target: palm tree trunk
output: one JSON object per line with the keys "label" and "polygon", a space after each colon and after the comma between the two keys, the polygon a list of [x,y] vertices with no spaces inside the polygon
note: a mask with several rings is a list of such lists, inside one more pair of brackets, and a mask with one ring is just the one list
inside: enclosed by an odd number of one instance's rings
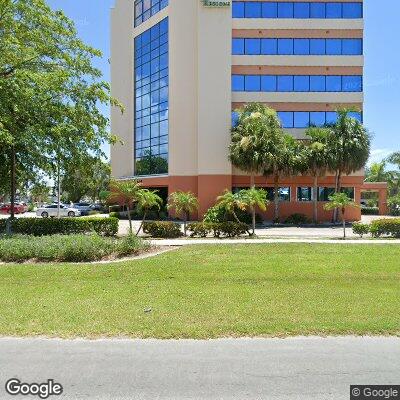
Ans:
{"label": "palm tree trunk", "polygon": [[186,238],[187,235],[187,221],[188,221],[190,216],[188,211],[186,214],[185,212],[184,227],[184,234]]}
{"label": "palm tree trunk", "polygon": [[342,219],[343,225],[344,235],[344,239],[346,239],[346,227],[345,212],[345,208],[342,208]]}
{"label": "palm tree trunk", "polygon": [[[255,235],[256,216],[256,211],[254,205],[252,208],[251,206],[252,220],[252,235]],[[255,177],[253,173],[251,174],[250,183],[251,189],[254,189],[255,187]]]}
{"label": "palm tree trunk", "polygon": [[314,204],[313,217],[314,223],[317,224],[318,222],[318,177],[316,174],[314,177],[313,197],[313,206]]}
{"label": "palm tree trunk", "polygon": [[131,217],[130,208],[131,207],[127,206],[128,217],[129,225],[129,232],[131,236],[133,234],[132,221]]}
{"label": "palm tree trunk", "polygon": [[136,234],[136,236],[138,236],[141,230],[144,225],[147,213],[147,211],[144,211],[143,219],[142,220],[138,230]]}
{"label": "palm tree trunk", "polygon": [[274,211],[274,222],[279,222],[279,178],[278,174],[274,173],[274,206],[275,204]]}
{"label": "palm tree trunk", "polygon": [[237,223],[241,223],[241,222],[238,218],[234,210],[232,210],[232,214]]}
{"label": "palm tree trunk", "polygon": [[11,219],[15,219],[15,206],[16,186],[16,153],[15,146],[12,146],[11,151],[11,172],[10,176],[11,180],[11,189],[10,204],[11,206],[10,211],[10,215]]}

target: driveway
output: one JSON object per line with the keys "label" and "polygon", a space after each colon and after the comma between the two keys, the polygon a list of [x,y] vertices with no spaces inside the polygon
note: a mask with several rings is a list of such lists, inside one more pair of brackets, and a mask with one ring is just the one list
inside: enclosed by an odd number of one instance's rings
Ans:
{"label": "driveway", "polygon": [[242,339],[229,339],[206,341],[110,340],[90,341],[80,340],[70,341],[35,339],[0,339],[0,399],[23,398],[6,395],[4,383],[10,378],[17,377],[23,382],[40,383],[52,378],[64,388],[63,399],[77,399],[190,400],[214,399],[223,400],[243,399],[250,400],[348,400],[350,385],[400,384],[400,338],[366,338],[343,337],[339,338]]}

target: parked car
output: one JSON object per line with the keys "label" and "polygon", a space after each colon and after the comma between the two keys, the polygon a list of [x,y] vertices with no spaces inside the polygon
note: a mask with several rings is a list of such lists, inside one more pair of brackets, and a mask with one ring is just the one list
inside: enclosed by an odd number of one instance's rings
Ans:
{"label": "parked car", "polygon": [[[42,207],[37,209],[36,214],[37,216],[41,216],[43,218],[53,217],[57,217],[58,213],[58,208],[57,204],[52,204],[54,205],[50,205]],[[81,215],[81,213],[78,209],[64,205],[60,205],[60,216],[63,217],[76,217]]]}
{"label": "parked car", "polygon": [[[17,203],[15,203],[14,208],[14,213],[17,214],[22,214],[26,212],[27,212],[27,206],[23,204]],[[0,213],[5,214],[11,214],[11,204],[3,204],[0,208]]]}
{"label": "parked car", "polygon": [[92,204],[83,202],[78,202],[80,203],[75,203],[74,202],[73,207],[81,212],[81,215],[89,215],[90,212],[94,209]]}

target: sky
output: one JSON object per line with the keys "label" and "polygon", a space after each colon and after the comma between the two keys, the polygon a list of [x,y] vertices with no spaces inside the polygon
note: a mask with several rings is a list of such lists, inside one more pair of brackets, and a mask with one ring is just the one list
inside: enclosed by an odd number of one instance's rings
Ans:
{"label": "sky", "polygon": [[[364,123],[373,136],[373,142],[370,163],[380,161],[392,152],[400,150],[400,131],[399,126],[396,122],[396,116],[400,111],[400,49],[400,25],[398,19],[400,12],[400,0],[364,0],[365,34],[364,48],[365,60],[364,85],[365,95]],[[103,51],[103,58],[94,60],[94,64],[103,71],[104,80],[110,81],[110,66],[108,61],[110,56],[110,10],[116,0],[47,0],[51,7],[63,10],[67,16],[74,20],[80,37],[88,44]],[[103,112],[109,116],[109,110],[104,108]]]}

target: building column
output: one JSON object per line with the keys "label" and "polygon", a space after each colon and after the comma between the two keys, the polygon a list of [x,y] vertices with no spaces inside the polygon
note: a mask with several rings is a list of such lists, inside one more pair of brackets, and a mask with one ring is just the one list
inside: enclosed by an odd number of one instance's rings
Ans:
{"label": "building column", "polygon": [[388,214],[387,195],[387,189],[380,189],[379,192],[379,215],[386,215]]}

